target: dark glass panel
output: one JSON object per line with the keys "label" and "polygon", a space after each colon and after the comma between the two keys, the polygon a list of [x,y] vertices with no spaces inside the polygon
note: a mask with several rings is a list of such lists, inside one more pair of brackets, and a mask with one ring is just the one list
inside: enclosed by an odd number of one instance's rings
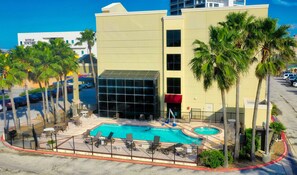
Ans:
{"label": "dark glass panel", "polygon": [[114,79],[108,79],[108,86],[115,86],[116,84]]}
{"label": "dark glass panel", "polygon": [[126,101],[129,102],[134,102],[134,96],[132,95],[126,95]]}
{"label": "dark glass panel", "polygon": [[102,101],[107,101],[107,95],[105,94],[99,94],[99,100]]}
{"label": "dark glass panel", "polygon": [[106,79],[99,79],[99,85],[102,86],[106,86]]}

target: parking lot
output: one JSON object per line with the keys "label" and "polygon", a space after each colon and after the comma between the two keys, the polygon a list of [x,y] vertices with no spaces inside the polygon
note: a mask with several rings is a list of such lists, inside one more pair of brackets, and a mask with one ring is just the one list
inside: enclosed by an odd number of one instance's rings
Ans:
{"label": "parking lot", "polygon": [[[95,88],[84,88],[79,92],[80,96],[80,100],[82,103],[83,104],[88,107],[93,107],[96,105]],[[42,101],[40,101],[36,103],[31,103],[31,118],[34,119],[38,114],[42,114]],[[21,106],[17,108],[17,115],[20,120],[20,124],[28,122],[27,121],[27,106]],[[13,120],[12,111],[10,110],[8,110],[6,114],[7,114],[7,121],[9,126],[13,125]],[[71,103],[73,98],[73,93],[69,93],[68,96],[68,102]],[[63,100],[61,97],[59,100],[59,107],[62,108],[63,108]],[[3,112],[1,112],[0,115],[0,120],[3,121]],[[3,128],[3,122],[0,122],[0,127]],[[16,92],[23,92],[18,89]]]}
{"label": "parking lot", "polygon": [[297,92],[297,88],[289,85],[286,81],[281,78],[283,77],[273,77],[275,78],[271,78],[271,101],[281,110],[281,114],[277,117],[286,127],[287,128],[286,133],[289,143],[293,149],[293,152],[296,157],[297,153],[297,124],[296,126],[297,118],[297,97],[296,99]]}

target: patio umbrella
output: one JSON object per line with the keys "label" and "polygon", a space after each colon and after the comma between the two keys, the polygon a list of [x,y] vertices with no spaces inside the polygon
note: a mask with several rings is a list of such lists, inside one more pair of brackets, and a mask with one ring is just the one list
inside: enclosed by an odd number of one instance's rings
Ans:
{"label": "patio umbrella", "polygon": [[34,125],[32,125],[32,132],[35,144],[35,149],[37,149],[38,143],[37,135],[34,128]]}

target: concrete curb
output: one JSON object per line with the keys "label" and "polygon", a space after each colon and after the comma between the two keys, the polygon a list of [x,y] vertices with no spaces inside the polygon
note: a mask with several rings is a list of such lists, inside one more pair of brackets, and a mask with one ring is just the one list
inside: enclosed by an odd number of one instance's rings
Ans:
{"label": "concrete curb", "polygon": [[79,158],[84,158],[98,160],[114,161],[119,162],[130,163],[146,165],[161,166],[173,168],[178,168],[185,169],[202,171],[221,172],[226,172],[237,171],[255,169],[263,167],[274,164],[278,162],[284,158],[288,153],[288,150],[287,145],[285,141],[286,138],[284,133],[282,133],[282,141],[284,145],[285,149],[283,154],[278,158],[277,159],[270,162],[253,166],[250,166],[242,168],[219,168],[213,169],[205,167],[195,167],[182,165],[172,164],[158,163],[152,162],[148,162],[132,160],[113,158],[84,155],[65,153],[55,152],[51,151],[37,150],[33,150],[25,149],[13,146],[12,146],[4,140],[3,134],[0,138],[0,139],[4,146],[14,150],[19,151],[30,153],[48,155],[52,155],[68,157]]}

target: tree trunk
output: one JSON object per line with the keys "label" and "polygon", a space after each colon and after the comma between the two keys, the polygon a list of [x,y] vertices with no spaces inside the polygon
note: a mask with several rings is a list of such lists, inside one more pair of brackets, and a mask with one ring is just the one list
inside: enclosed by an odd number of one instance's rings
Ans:
{"label": "tree trunk", "polygon": [[[91,52],[91,47],[89,47],[90,59],[91,61],[92,71],[94,82],[95,89],[96,91],[96,105],[97,103],[96,107],[96,111],[97,111],[99,115],[99,106],[98,108],[99,102],[98,104],[99,99],[98,94],[99,92],[97,84],[97,74],[94,69],[93,59],[92,61],[91,57],[92,59]],[[98,66],[98,62],[97,60],[97,64]]]}
{"label": "tree trunk", "polygon": [[255,145],[256,129],[256,125],[257,117],[258,107],[260,92],[262,83],[262,79],[261,77],[258,81],[258,85],[257,90],[255,101],[254,108],[253,116],[252,127],[252,138],[251,155],[251,160],[254,161],[255,161]]}
{"label": "tree trunk", "polygon": [[270,112],[270,74],[268,74],[267,89],[267,106],[266,121],[266,128],[265,126],[266,130],[265,145],[265,154],[268,155],[269,153],[269,145],[268,141],[269,133],[269,124],[270,114],[269,116]]}
{"label": "tree trunk", "polygon": [[14,121],[15,128],[18,134],[19,132],[20,134],[20,130],[18,118],[16,112],[15,104],[14,101],[11,88],[9,88],[9,95],[11,103],[12,108],[12,112]]}
{"label": "tree trunk", "polygon": [[45,82],[45,95],[46,109],[46,114],[45,112],[48,123],[49,122],[50,122],[48,114],[49,114],[49,109],[48,94],[48,84],[49,83]]}
{"label": "tree trunk", "polygon": [[66,103],[68,103],[67,88],[67,77],[65,73],[64,78],[64,107],[65,111],[64,114],[64,118],[65,120],[67,115],[68,109],[68,104]]}
{"label": "tree trunk", "polygon": [[235,144],[234,157],[235,161],[238,161],[239,156],[240,144],[240,132],[239,134],[240,128],[240,123],[239,119],[240,121],[239,110],[239,102],[240,86],[240,77],[238,77],[236,81],[236,121],[235,138]]}
{"label": "tree trunk", "polygon": [[228,145],[227,134],[227,127],[228,129],[227,122],[226,106],[225,101],[226,101],[225,98],[225,91],[223,90],[221,90],[222,103],[223,111],[224,127],[224,167],[227,168],[228,166],[228,148],[227,143]]}
{"label": "tree trunk", "polygon": [[59,99],[59,95],[60,91],[59,93],[59,87],[61,79],[59,77],[58,81],[57,86],[56,92],[57,91],[56,97],[55,108],[54,106],[55,115],[55,119],[56,121],[54,122],[60,123],[61,122],[60,117],[59,115],[58,117],[58,107]]}
{"label": "tree trunk", "polygon": [[89,46],[89,56],[91,64],[92,70],[92,74],[94,82],[95,86],[96,84],[96,77],[97,79],[95,72],[93,61],[92,56],[91,48]]}
{"label": "tree trunk", "polygon": [[44,117],[43,115],[44,125],[44,129],[46,126],[45,115],[46,111],[45,106],[45,96],[43,91],[42,90],[42,86],[40,82],[38,82],[39,84],[39,86],[41,90],[42,98],[43,111]]}
{"label": "tree trunk", "polygon": [[28,79],[26,79],[25,90],[26,94],[27,106],[27,110],[28,120],[27,124],[30,128],[32,124],[31,121],[31,115],[30,110],[31,112],[30,107],[30,103],[28,89],[28,83],[29,85]]}

